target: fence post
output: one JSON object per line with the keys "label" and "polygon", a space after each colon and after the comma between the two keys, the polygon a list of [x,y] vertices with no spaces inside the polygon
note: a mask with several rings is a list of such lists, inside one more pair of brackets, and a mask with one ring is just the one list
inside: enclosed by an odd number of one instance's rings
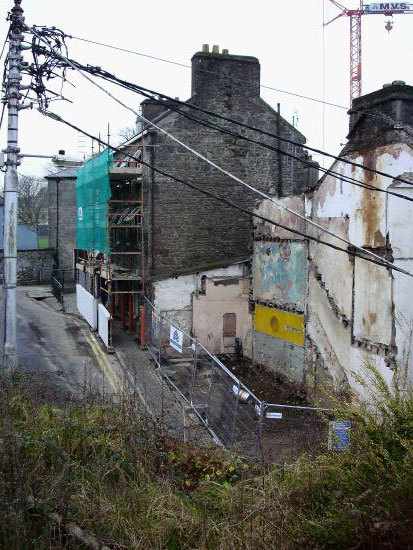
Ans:
{"label": "fence post", "polygon": [[196,376],[197,363],[198,353],[198,342],[194,339],[195,345],[195,349],[193,367],[192,378],[190,388],[190,392],[189,399],[191,407],[194,407],[193,402],[193,395]]}
{"label": "fence post", "polygon": [[161,315],[160,314],[159,325],[159,342],[158,355],[159,359],[158,360],[158,365],[160,369],[161,367],[161,352],[162,344],[163,324],[163,319]]}
{"label": "fence post", "polygon": [[238,412],[239,400],[240,386],[240,382],[238,379],[235,407],[234,416],[231,431],[231,435],[230,444],[231,448],[234,444],[235,436],[235,431],[237,416]]}
{"label": "fence post", "polygon": [[255,456],[259,453],[258,452],[260,448],[262,452],[262,431],[264,420],[264,416],[266,407],[266,403],[264,402],[260,402],[259,413],[258,429],[257,434],[254,452]]}

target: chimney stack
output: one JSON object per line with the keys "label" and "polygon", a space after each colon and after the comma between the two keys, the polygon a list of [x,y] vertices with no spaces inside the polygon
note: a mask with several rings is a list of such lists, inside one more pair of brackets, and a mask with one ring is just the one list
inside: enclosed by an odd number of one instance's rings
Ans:
{"label": "chimney stack", "polygon": [[364,96],[354,99],[352,108],[348,111],[350,116],[348,142],[341,154],[345,154],[350,152],[371,149],[400,141],[400,129],[405,125],[413,125],[413,86],[406,85],[404,81],[397,80],[389,84],[384,84],[382,88]]}
{"label": "chimney stack", "polygon": [[221,54],[218,45],[213,45],[210,53],[208,44],[203,44],[202,51],[195,54],[192,59],[192,96],[198,95],[202,92],[209,94],[222,95],[220,90],[232,88],[232,93],[241,95],[245,97],[252,96],[259,96],[260,92],[260,65],[258,59],[254,57],[237,55],[230,55],[228,49],[223,49]]}

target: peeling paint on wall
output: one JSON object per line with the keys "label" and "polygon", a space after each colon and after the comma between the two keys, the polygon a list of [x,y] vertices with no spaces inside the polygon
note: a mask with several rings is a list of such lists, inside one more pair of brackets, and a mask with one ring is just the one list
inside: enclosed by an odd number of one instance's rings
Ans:
{"label": "peeling paint on wall", "polygon": [[294,305],[298,310],[303,311],[307,289],[307,246],[305,242],[284,241],[280,242],[256,242],[254,246],[253,274],[254,278],[254,300],[273,301],[281,305]]}

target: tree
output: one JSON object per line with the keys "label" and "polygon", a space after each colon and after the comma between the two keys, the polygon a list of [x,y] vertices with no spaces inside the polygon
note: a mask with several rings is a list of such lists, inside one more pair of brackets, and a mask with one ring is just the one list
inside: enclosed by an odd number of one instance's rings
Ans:
{"label": "tree", "polygon": [[127,141],[133,137],[137,134],[136,129],[135,127],[127,126],[128,127],[121,128],[118,132],[117,134],[120,139],[120,143],[123,143]]}
{"label": "tree", "polygon": [[44,179],[28,175],[20,175],[18,182],[18,222],[27,226],[37,232],[41,224],[46,222],[47,194],[47,190]]}

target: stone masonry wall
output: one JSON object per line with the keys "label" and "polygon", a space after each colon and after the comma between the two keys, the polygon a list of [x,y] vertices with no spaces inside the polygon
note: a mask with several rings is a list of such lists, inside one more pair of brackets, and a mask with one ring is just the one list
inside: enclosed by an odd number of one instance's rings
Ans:
{"label": "stone masonry wall", "polygon": [[76,178],[55,180],[49,178],[48,183],[49,205],[49,224],[50,246],[57,251],[56,257],[59,269],[73,269],[73,252],[76,247],[77,231],[77,209],[76,186]]}
{"label": "stone masonry wall", "polygon": [[[25,250],[18,251],[17,268],[17,279],[18,285],[26,285],[46,283],[50,282],[53,266],[53,257],[54,251],[51,249],[42,249],[40,250]],[[0,279],[3,280],[3,252],[1,249],[0,254]]]}
{"label": "stone masonry wall", "polygon": [[[225,260],[237,260],[251,255],[252,225],[250,216],[158,174],[153,174],[152,242],[153,246],[153,278],[164,278],[195,266],[204,267]],[[193,59],[193,94],[190,102],[248,124],[304,143],[304,137],[259,97],[259,62],[254,58],[206,54],[196,54]],[[302,168],[297,162],[268,149],[202,126],[178,113],[170,113],[156,123],[161,127],[235,175],[265,192],[274,195],[288,195],[302,191],[307,183],[300,175]],[[154,162],[156,167],[250,210],[254,207],[259,196],[218,171],[157,131],[153,135],[152,148],[147,148],[148,162]],[[208,117],[209,121],[247,136],[290,151],[291,146],[260,134]],[[200,67],[204,69],[203,77],[197,80]],[[147,171],[145,181],[150,181],[152,175]],[[202,113],[195,113],[197,117],[206,118]],[[205,71],[219,72],[218,76]]]}

